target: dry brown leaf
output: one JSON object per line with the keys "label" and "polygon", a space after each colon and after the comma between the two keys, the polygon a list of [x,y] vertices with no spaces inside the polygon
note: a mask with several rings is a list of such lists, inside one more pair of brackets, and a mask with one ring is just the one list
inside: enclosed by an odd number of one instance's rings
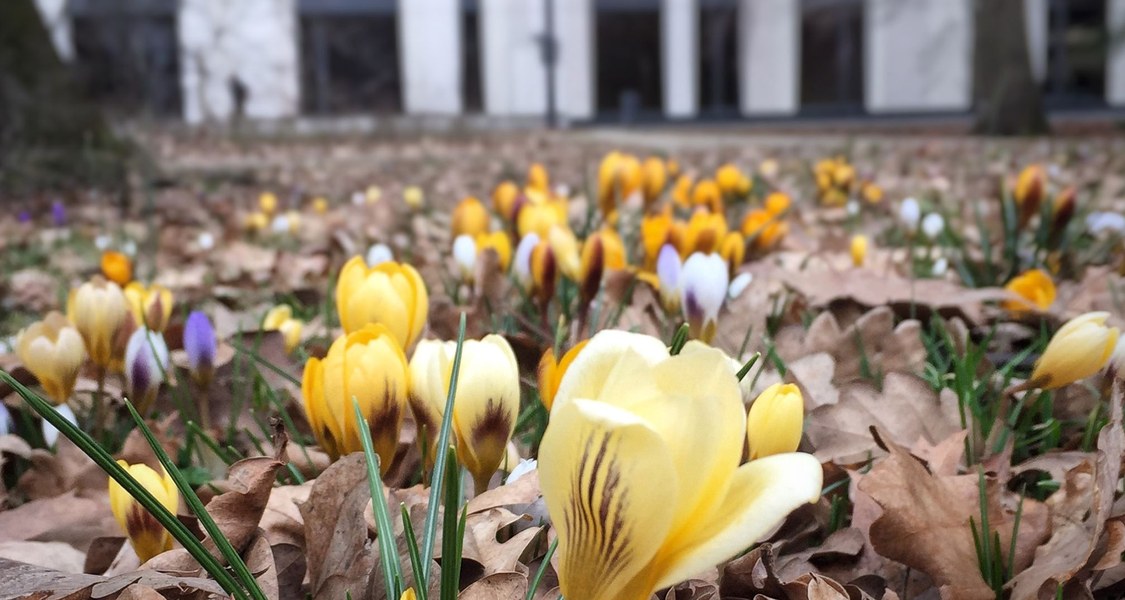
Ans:
{"label": "dry brown leaf", "polygon": [[119,534],[120,529],[111,514],[107,493],[97,499],[78,497],[72,492],[49,498],[35,500],[10,510],[0,512],[0,541],[55,541],[64,542],[84,551],[95,538]]}
{"label": "dry brown leaf", "polygon": [[117,597],[130,587],[137,585],[159,591],[164,598],[202,600],[212,594],[222,596],[226,595],[220,586],[210,579],[194,577],[181,577],[153,571],[138,571],[111,577],[82,574],[71,574],[6,559],[0,557],[0,581],[4,582],[0,594],[0,600],[10,600],[29,597],[46,600],[55,600],[85,598],[112,599]]}
{"label": "dry brown leaf", "polygon": [[498,572],[489,575],[474,583],[463,590],[457,597],[461,600],[521,600],[527,595],[528,579],[526,574],[515,572]]}
{"label": "dry brown leaf", "polygon": [[29,457],[31,467],[21,476],[16,488],[28,499],[46,499],[72,491],[79,495],[98,495],[107,489],[107,477],[88,456],[64,436],[60,436],[57,442],[55,451],[40,449],[32,450]]}
{"label": "dry brown leaf", "polygon": [[[995,595],[982,578],[971,532],[970,519],[980,520],[977,475],[939,477],[930,473],[921,462],[900,446],[884,438],[890,455],[878,463],[859,483],[859,488],[873,498],[883,509],[882,515],[871,525],[869,534],[873,548],[881,555],[926,573],[952,597],[967,599],[992,599]],[[1017,538],[1016,555],[1005,559],[1014,562],[1017,571],[1029,563],[1033,550],[1048,536],[1047,510],[1039,503],[1025,499]],[[988,479],[987,484],[989,523],[992,530],[999,533],[1002,552],[1006,555],[1011,544],[1015,507],[1002,506],[1001,487],[995,479]]]}
{"label": "dry brown leaf", "polygon": [[882,393],[867,383],[852,383],[841,388],[838,404],[819,407],[807,416],[806,434],[815,449],[815,454],[822,462],[831,461],[841,464],[850,464],[864,460],[871,454],[881,454],[870,433],[870,426],[877,426],[891,440],[910,447],[922,439],[935,444],[961,430],[956,399],[948,389],[936,394],[926,382],[916,376],[890,372],[884,380]]}
{"label": "dry brown leaf", "polygon": [[[284,464],[272,457],[254,457],[238,461],[231,466],[226,480],[211,482],[214,487],[226,491],[210,500],[206,506],[208,512],[234,548],[241,553],[255,536],[273,488],[277,472]],[[213,544],[209,539],[205,544]]]}
{"label": "dry brown leaf", "polygon": [[366,463],[362,454],[356,453],[343,458],[324,471],[314,483],[307,501],[298,506],[304,521],[310,591],[314,597],[341,598],[350,593],[353,599],[360,600],[367,598],[371,574],[376,568],[376,555],[368,540],[367,528],[364,519],[364,512],[371,499],[367,481]]}
{"label": "dry brown leaf", "polygon": [[259,524],[272,544],[289,544],[303,549],[305,543],[304,521],[299,506],[308,500],[315,480],[299,485],[278,486],[272,489],[260,520]]}
{"label": "dry brown leaf", "polygon": [[61,542],[7,541],[2,541],[0,545],[0,558],[17,561],[48,568],[67,573],[84,573],[85,554],[71,546]]}
{"label": "dry brown leaf", "polygon": [[468,504],[468,514],[473,514],[494,508],[507,507],[530,504],[541,497],[538,470],[533,470],[517,480],[516,482],[491,489],[470,500]]}

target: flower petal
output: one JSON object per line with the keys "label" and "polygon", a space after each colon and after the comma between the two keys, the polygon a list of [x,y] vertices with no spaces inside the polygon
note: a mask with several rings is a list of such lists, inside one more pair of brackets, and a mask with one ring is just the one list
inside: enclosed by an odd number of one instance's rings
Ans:
{"label": "flower petal", "polygon": [[822,467],[814,456],[803,453],[774,455],[744,464],[734,473],[729,490],[718,507],[710,513],[710,521],[701,523],[692,531],[692,535],[676,547],[668,546],[657,560],[656,570],[663,575],[655,587],[660,588],[682,581],[733,556],[751,545],[781,522],[791,511],[806,503],[814,502],[820,497],[823,476]]}
{"label": "flower petal", "polygon": [[665,499],[676,496],[676,475],[666,468],[672,458],[658,434],[627,411],[596,401],[576,399],[555,408],[540,449],[541,487],[548,511],[559,534],[560,585],[566,598],[645,600],[654,589],[636,581],[651,581],[649,564],[669,530],[675,507]]}
{"label": "flower petal", "polygon": [[663,342],[650,336],[617,330],[603,330],[595,335],[578,355],[562,377],[552,405],[552,412],[558,406],[576,398],[604,398],[601,391],[610,374],[626,356],[631,354],[642,359],[643,364],[652,365],[668,357],[668,351]]}

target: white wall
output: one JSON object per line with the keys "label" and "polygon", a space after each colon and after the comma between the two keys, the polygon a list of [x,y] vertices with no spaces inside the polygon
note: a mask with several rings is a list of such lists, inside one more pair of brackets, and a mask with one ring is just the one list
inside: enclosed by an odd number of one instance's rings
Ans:
{"label": "white wall", "polygon": [[[593,0],[554,0],[554,22],[558,45],[558,60],[555,70],[555,81],[556,105],[561,116],[570,119],[588,119],[594,117],[595,77],[594,59],[596,55],[595,48]],[[535,5],[536,0],[524,0]]]}
{"label": "white wall", "polygon": [[483,69],[482,88],[484,107],[486,114],[501,116],[538,116],[546,113],[546,71],[542,59],[539,38],[545,30],[545,18],[542,2],[525,0],[480,0],[481,53]]}
{"label": "white wall", "polygon": [[71,61],[74,57],[74,47],[71,29],[71,22],[67,10],[68,0],[35,0],[38,9],[45,27],[49,34],[56,51],[63,61]]}
{"label": "white wall", "polygon": [[670,118],[690,118],[696,116],[698,108],[699,70],[699,7],[696,0],[663,0],[661,17],[662,63],[662,75],[664,114]]}
{"label": "white wall", "polygon": [[1036,81],[1041,83],[1046,80],[1047,72],[1047,60],[1049,24],[1048,0],[1024,0],[1024,5],[1026,32],[1029,54],[1033,77]]}
{"label": "white wall", "polygon": [[1106,79],[1105,86],[1107,103],[1114,106],[1125,106],[1125,0],[1107,0],[1106,23],[1108,39],[1108,44],[1106,62]]}
{"label": "white wall", "polygon": [[965,110],[971,106],[972,75],[973,13],[972,0],[867,0],[865,7],[865,105],[870,112]]}
{"label": "white wall", "polygon": [[398,19],[404,108],[407,114],[424,114],[455,115],[461,113],[463,105],[461,31],[461,12],[459,0],[399,0],[398,5]]}
{"label": "white wall", "polygon": [[299,90],[298,34],[295,0],[180,0],[178,30],[181,52],[180,59],[185,121],[192,123],[226,120],[234,114],[235,106],[230,84],[231,77],[237,77],[249,90],[244,112],[248,118],[275,119],[295,116],[298,110]]}
{"label": "white wall", "polygon": [[738,12],[739,80],[741,111],[747,115],[786,115],[796,113],[799,108],[800,84],[800,0],[740,0]]}

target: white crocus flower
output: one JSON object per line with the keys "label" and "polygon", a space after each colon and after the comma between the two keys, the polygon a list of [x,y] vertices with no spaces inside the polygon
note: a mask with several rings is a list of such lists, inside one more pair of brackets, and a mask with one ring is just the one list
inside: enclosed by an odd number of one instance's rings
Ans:
{"label": "white crocus flower", "polygon": [[901,203],[899,211],[899,220],[912,232],[917,229],[921,218],[921,211],[920,206],[916,199],[912,197],[908,197]]}
{"label": "white crocus flower", "polygon": [[935,212],[926,215],[921,224],[922,230],[928,239],[934,240],[944,231],[945,227],[944,219],[940,214]]}
{"label": "white crocus flower", "polygon": [[142,413],[146,412],[155,398],[169,364],[169,350],[161,333],[151,331],[141,326],[129,338],[126,349],[125,362],[125,375],[128,398],[134,402]]}
{"label": "white crocus flower", "polygon": [[383,243],[375,243],[370,246],[365,255],[365,262],[369,268],[385,262],[389,262],[393,260],[393,254],[389,246]]}
{"label": "white crocus flower", "polygon": [[[60,434],[59,430],[52,425],[47,420],[42,420],[42,434],[45,442],[48,447],[54,447]],[[73,425],[77,426],[77,417],[67,403],[53,407],[57,412]]]}
{"label": "white crocus flower", "polygon": [[719,255],[714,253],[706,254],[696,252],[692,254],[684,263],[680,278],[681,292],[681,307],[694,337],[709,343],[714,336],[717,325],[718,314],[725,300],[729,286],[729,270],[725,260]]}
{"label": "white crocus flower", "polygon": [[514,257],[514,270],[520,286],[526,290],[530,288],[532,282],[531,265],[530,263],[532,252],[539,243],[540,239],[536,233],[528,233],[518,243]]}
{"label": "white crocus flower", "polygon": [[948,269],[948,260],[944,257],[939,257],[933,264],[931,273],[935,277],[943,277],[946,273]]}
{"label": "white crocus flower", "polygon": [[214,235],[208,231],[201,231],[197,238],[197,245],[201,250],[206,251],[213,249],[215,242]]}
{"label": "white crocus flower", "polygon": [[667,311],[672,312],[677,311],[680,305],[681,285],[681,273],[683,266],[678,252],[672,244],[665,244],[661,249],[658,255],[656,269],[660,287],[659,292],[662,303]]}
{"label": "white crocus flower", "polygon": [[753,275],[750,273],[741,273],[732,280],[728,289],[728,298],[733,299],[738,298],[753,281]]}
{"label": "white crocus flower", "polygon": [[476,244],[471,236],[463,234],[456,237],[453,244],[452,252],[454,260],[458,267],[460,276],[465,281],[472,281],[475,268],[477,252]]}

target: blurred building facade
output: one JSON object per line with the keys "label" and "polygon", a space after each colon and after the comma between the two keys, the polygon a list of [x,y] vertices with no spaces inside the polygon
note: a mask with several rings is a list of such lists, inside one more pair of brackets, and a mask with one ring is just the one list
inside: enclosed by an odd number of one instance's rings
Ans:
{"label": "blurred building facade", "polygon": [[[240,117],[271,120],[310,115],[408,115],[453,117],[478,114],[498,118],[558,118],[564,122],[717,119],[909,113],[957,113],[972,109],[974,0],[37,0],[60,56],[75,61],[88,88],[124,109],[200,123]],[[1125,0],[1024,0],[1029,54],[1049,107],[1125,107],[1125,9]]]}

